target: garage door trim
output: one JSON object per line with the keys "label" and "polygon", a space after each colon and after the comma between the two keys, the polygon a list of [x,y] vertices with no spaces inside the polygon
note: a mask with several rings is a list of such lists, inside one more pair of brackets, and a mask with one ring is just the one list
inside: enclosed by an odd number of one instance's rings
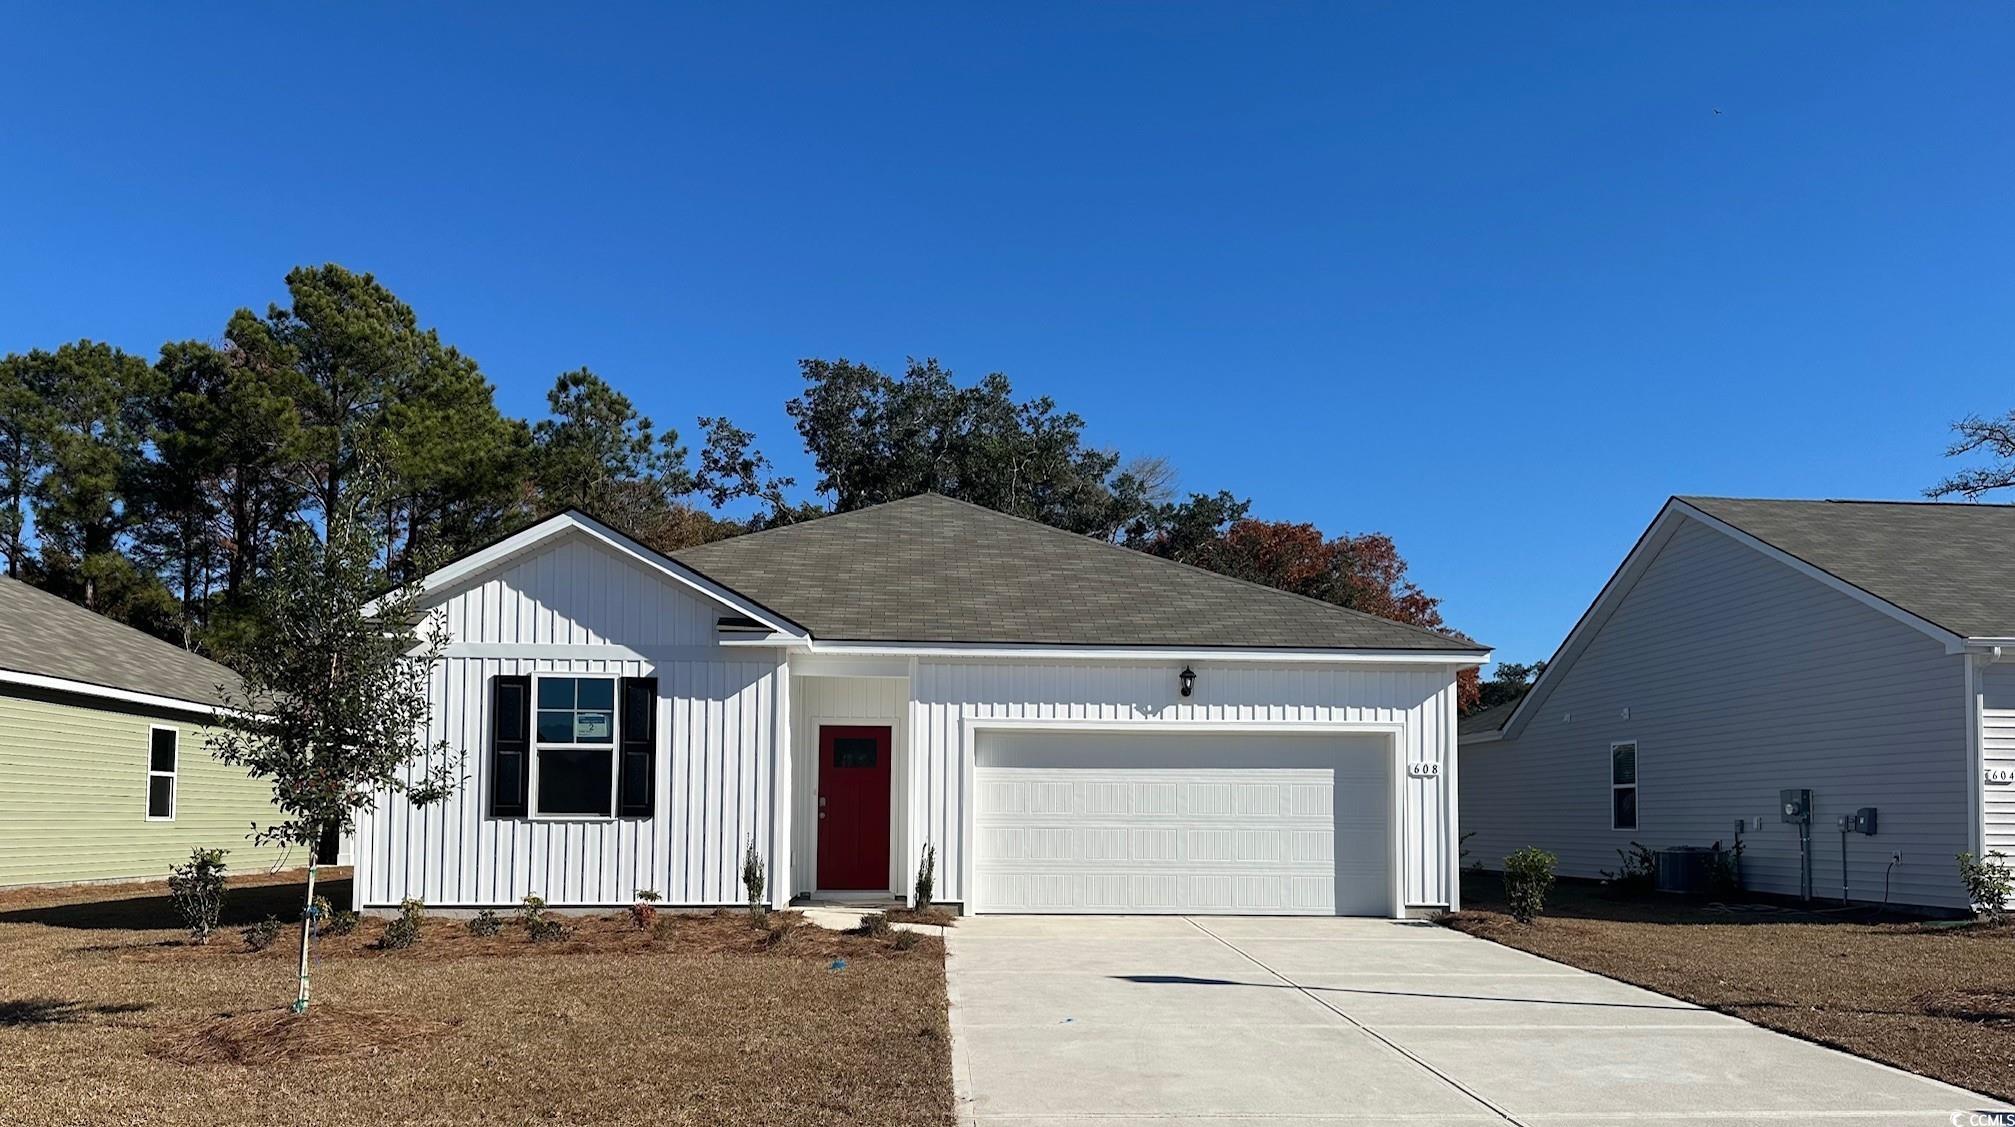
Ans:
{"label": "garage door trim", "polygon": [[[1405,847],[1405,790],[1407,774],[1403,745],[1404,724],[1395,722],[1281,722],[1257,721],[1123,720],[1020,719],[964,717],[961,734],[961,834],[966,845],[960,867],[963,887],[976,894],[976,856],[978,849],[975,788],[979,737],[984,732],[1011,731],[1046,733],[1160,733],[1198,735],[1227,734],[1377,735],[1386,737],[1390,794],[1388,887],[1391,919],[1405,919],[1404,878],[1408,857]],[[967,911],[985,912],[985,904],[967,904]]]}

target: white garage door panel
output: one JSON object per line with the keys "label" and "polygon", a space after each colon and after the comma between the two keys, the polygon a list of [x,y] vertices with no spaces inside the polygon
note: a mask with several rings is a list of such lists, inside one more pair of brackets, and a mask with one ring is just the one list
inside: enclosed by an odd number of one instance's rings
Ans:
{"label": "white garage door panel", "polygon": [[[975,778],[976,908],[986,912],[1386,914],[1391,906],[1388,815],[1391,791],[1383,754],[1375,746],[1313,747],[1306,741],[1256,740],[1194,747],[1195,736],[1157,747],[1154,737],[1083,738],[1041,747],[1022,736],[991,759],[1036,766],[989,766],[985,748]],[[1191,766],[1202,761],[1234,766]]]}

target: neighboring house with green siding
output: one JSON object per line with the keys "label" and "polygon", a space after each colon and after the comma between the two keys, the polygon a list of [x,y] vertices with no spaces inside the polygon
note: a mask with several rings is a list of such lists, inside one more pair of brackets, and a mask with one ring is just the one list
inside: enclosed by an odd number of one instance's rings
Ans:
{"label": "neighboring house with green siding", "polygon": [[307,861],[301,851],[251,844],[248,832],[274,818],[270,784],[216,760],[206,750],[205,724],[238,681],[230,669],[17,581],[0,577],[0,888],[22,885],[162,877],[196,847],[228,849],[232,869],[253,872]]}

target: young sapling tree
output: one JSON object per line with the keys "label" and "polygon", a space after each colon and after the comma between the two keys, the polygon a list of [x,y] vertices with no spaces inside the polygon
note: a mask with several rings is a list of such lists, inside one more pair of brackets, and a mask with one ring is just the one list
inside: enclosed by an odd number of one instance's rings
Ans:
{"label": "young sapling tree", "polygon": [[326,831],[346,834],[379,794],[402,794],[417,807],[445,798],[458,781],[443,741],[427,743],[431,709],[427,683],[444,631],[423,628],[414,586],[385,591],[379,563],[385,546],[374,522],[356,510],[328,514],[321,530],[298,526],[282,540],[272,558],[270,574],[253,592],[256,627],[230,655],[243,681],[242,692],[226,690],[227,707],[213,723],[211,745],[218,758],[272,783],[280,819],[250,834],[255,841],[300,845],[310,853],[309,878],[300,941],[295,1012],[306,1012],[309,999],[308,949],[316,922],[314,850]]}

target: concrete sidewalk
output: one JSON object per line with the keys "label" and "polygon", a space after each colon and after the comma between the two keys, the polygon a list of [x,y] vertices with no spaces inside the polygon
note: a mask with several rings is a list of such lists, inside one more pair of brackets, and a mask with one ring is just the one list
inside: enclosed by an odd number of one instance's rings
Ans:
{"label": "concrete sidewalk", "polygon": [[1429,924],[1368,919],[971,917],[950,928],[948,970],[955,1079],[963,1125],[1014,1125],[1291,1122],[1297,1125],[1399,1123],[1504,1124],[1778,1124],[1821,1121],[1876,1124],[1951,1124],[1954,1113],[2008,1109],[1998,1101],[1766,1030],[1676,1000]]}

